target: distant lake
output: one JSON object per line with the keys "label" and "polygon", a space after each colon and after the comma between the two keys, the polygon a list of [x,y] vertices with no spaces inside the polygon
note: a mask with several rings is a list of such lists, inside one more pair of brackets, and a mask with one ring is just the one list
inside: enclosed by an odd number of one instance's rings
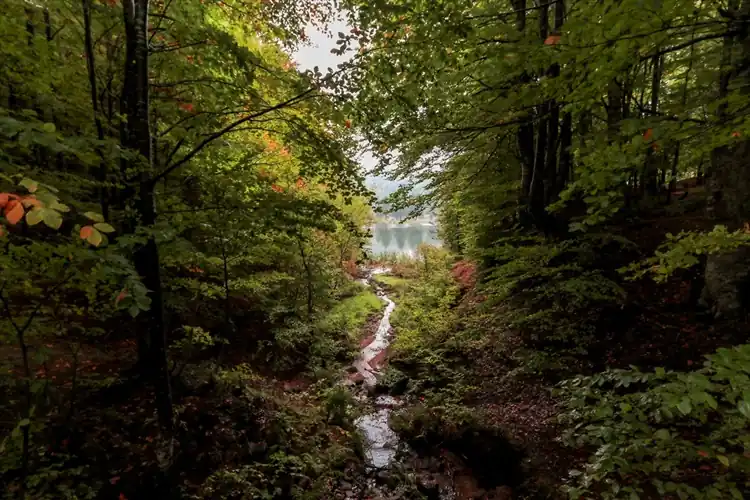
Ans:
{"label": "distant lake", "polygon": [[370,228],[372,235],[373,235],[370,243],[370,250],[373,255],[385,253],[394,253],[414,255],[418,246],[423,243],[439,246],[442,244],[437,236],[437,228],[431,225],[416,223],[397,224],[379,223]]}

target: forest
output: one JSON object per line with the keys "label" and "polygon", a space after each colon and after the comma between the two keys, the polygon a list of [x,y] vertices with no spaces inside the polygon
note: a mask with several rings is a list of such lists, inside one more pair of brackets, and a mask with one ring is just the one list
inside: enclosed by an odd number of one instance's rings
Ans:
{"label": "forest", "polygon": [[[750,492],[750,200],[750,0],[2,0],[0,25],[0,494],[7,499],[642,499],[750,499]],[[437,213],[439,242],[427,228],[389,232],[377,219],[386,214],[407,220]],[[295,59],[317,34],[332,39],[328,69]],[[372,175],[400,187],[381,200],[366,185]],[[374,165],[359,164],[363,150],[377,159]]]}

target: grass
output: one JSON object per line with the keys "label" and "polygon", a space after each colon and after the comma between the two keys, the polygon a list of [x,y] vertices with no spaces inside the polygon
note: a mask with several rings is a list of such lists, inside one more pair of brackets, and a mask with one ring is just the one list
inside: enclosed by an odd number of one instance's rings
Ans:
{"label": "grass", "polygon": [[323,330],[329,331],[333,330],[346,331],[351,338],[358,338],[360,331],[370,316],[381,311],[384,307],[384,303],[370,288],[366,288],[357,294],[342,300],[319,322],[318,326]]}
{"label": "grass", "polygon": [[374,275],[374,280],[383,285],[395,291],[399,296],[403,296],[406,291],[414,280],[406,278],[400,277],[384,274]]}

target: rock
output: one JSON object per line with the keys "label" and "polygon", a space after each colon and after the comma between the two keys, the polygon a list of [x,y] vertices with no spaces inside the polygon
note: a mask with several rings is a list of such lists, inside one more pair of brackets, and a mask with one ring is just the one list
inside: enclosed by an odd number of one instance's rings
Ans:
{"label": "rock", "polygon": [[351,365],[346,368],[347,373],[351,374],[353,373],[357,373],[357,368]]}
{"label": "rock", "polygon": [[467,473],[462,473],[456,475],[453,479],[453,486],[458,498],[463,499],[478,499],[483,497],[485,493],[485,490],[481,489],[476,479],[471,475]]}
{"label": "rock", "polygon": [[487,500],[513,500],[513,490],[508,486],[501,486],[488,493]]}
{"label": "rock", "polygon": [[384,469],[379,471],[376,475],[376,479],[381,483],[391,487],[396,485],[397,481],[392,472]]}
{"label": "rock", "polygon": [[705,273],[705,286],[700,300],[711,308],[717,316],[737,316],[747,310],[750,300],[748,293],[750,286],[750,247],[741,247],[734,251],[711,255],[707,259]]}
{"label": "rock", "polygon": [[361,373],[357,372],[350,374],[347,378],[351,383],[356,384],[362,384],[364,381],[364,377]]}

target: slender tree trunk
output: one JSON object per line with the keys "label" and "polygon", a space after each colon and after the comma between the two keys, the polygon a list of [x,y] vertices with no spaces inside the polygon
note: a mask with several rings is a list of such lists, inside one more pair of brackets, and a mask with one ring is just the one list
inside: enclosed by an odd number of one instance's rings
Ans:
{"label": "slender tree trunk", "polygon": [[[534,136],[533,113],[530,113],[530,116],[520,125],[516,136],[521,166],[521,194],[519,200],[519,209],[524,219],[529,218],[525,215],[529,210],[530,204],[531,184],[533,175],[534,163]],[[526,24],[526,0],[513,0],[513,6],[516,11],[516,28],[520,36],[523,36]],[[520,78],[519,84],[522,86],[526,84],[530,81],[529,75],[524,73]]]}
{"label": "slender tree trunk", "polygon": [[[550,108],[550,102],[546,101],[539,106],[539,118],[537,126],[537,134],[534,160],[534,164],[529,196],[531,207],[530,211],[534,220],[534,224],[538,227],[543,224],[545,195],[544,190],[545,171],[547,155],[544,153],[551,153],[547,151],[548,143],[548,128]],[[538,0],[537,5],[539,12],[539,35],[542,42],[548,37],[549,31],[549,20],[548,5],[542,0]]]}
{"label": "slender tree trunk", "polygon": [[[104,131],[100,115],[99,108],[94,50],[91,23],[91,0],[82,0],[84,28],[84,40],[91,100],[97,137],[100,142],[104,140]],[[102,213],[105,219],[109,219],[109,211],[106,184],[107,166],[99,146],[97,147],[101,160],[100,166],[97,177],[100,184],[98,188]]]}
{"label": "slender tree trunk", "polygon": [[[658,175],[659,169],[659,157],[662,155],[657,155],[652,146],[646,153],[644,183],[644,187],[647,194],[651,196],[656,196],[659,192],[659,179]],[[655,117],[658,111],[663,63],[661,56],[654,56],[651,89],[651,95],[650,112],[652,117]]]}
{"label": "slender tree trunk", "polygon": [[305,269],[307,282],[307,313],[308,321],[311,321],[314,308],[314,303],[313,276],[311,267],[309,263],[304,249],[304,245],[301,236],[297,235],[297,240],[298,246],[304,269]]}

